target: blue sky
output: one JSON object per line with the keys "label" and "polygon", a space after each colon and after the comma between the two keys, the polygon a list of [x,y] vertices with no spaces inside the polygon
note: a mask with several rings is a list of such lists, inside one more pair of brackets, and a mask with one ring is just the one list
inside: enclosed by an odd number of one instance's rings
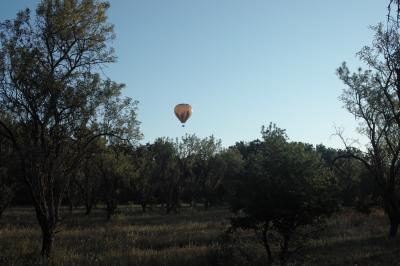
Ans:
{"label": "blue sky", "polygon": [[[105,73],[112,79],[127,85],[124,94],[139,101],[139,118],[145,141],[152,141],[159,136],[178,137],[188,133],[204,137],[212,134],[221,139],[225,147],[241,140],[249,141],[260,137],[261,126],[273,122],[286,130],[291,140],[337,147],[342,147],[340,139],[330,136],[335,132],[334,126],[344,127],[347,137],[359,137],[355,130],[357,123],[352,115],[348,114],[338,99],[344,86],[335,74],[335,69],[345,60],[354,69],[360,65],[355,55],[363,46],[371,43],[373,32],[367,27],[385,20],[387,1],[365,0],[291,0],[287,1],[257,0],[110,0],[109,20],[114,24],[117,37],[113,44],[119,61],[105,69]],[[14,17],[16,12],[25,7],[35,8],[37,1],[29,0],[10,1],[2,1],[0,20]],[[184,129],[173,115],[173,108],[176,103],[190,103],[195,111]]]}

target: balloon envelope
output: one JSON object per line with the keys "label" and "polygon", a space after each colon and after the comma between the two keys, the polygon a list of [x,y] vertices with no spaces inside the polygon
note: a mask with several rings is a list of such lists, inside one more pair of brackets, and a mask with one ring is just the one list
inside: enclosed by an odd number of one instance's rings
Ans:
{"label": "balloon envelope", "polygon": [[192,109],[191,105],[187,104],[179,104],[175,106],[174,110],[176,117],[182,122],[180,123],[185,123],[190,117],[192,113]]}

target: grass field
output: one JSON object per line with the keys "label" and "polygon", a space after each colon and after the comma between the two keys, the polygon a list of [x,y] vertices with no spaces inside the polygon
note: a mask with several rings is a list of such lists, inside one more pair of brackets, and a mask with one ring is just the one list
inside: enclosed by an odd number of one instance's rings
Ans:
{"label": "grass field", "polygon": [[[242,240],[233,244],[225,243],[223,235],[229,224],[229,212],[225,209],[212,209],[208,211],[184,209],[177,215],[166,215],[159,208],[143,215],[138,208],[130,206],[119,207],[118,213],[110,222],[105,221],[105,212],[98,208],[87,218],[82,210],[76,210],[66,217],[56,238],[53,260],[42,260],[39,255],[41,242],[40,233],[33,210],[29,208],[13,208],[6,210],[0,221],[0,265],[169,265],[265,265],[265,256],[264,251],[251,232],[238,232],[235,238]],[[346,211],[336,215],[330,219],[325,231],[310,241],[309,245],[291,259],[289,265],[400,265],[400,238],[391,240],[386,238],[387,223],[383,213],[375,210],[371,215],[367,216],[350,211]]]}

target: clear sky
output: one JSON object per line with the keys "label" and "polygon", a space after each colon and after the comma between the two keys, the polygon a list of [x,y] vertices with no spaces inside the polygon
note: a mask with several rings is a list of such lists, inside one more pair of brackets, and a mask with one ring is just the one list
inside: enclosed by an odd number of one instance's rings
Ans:
{"label": "clear sky", "polygon": [[[179,137],[187,133],[194,133],[201,137],[212,135],[222,139],[224,147],[241,140],[249,141],[260,137],[261,126],[273,122],[286,130],[291,140],[337,147],[342,146],[338,138],[330,136],[335,132],[334,126],[344,127],[346,136],[357,137],[355,118],[342,108],[342,104],[338,99],[344,86],[335,74],[336,68],[345,60],[354,69],[360,65],[355,55],[363,46],[371,43],[373,32],[367,27],[385,20],[387,1],[367,0],[291,0],[285,1],[267,0],[110,0],[109,20],[114,24],[117,37],[113,44],[118,56],[118,62],[108,67],[105,72],[111,79],[128,85],[124,94],[139,101],[139,118],[145,141],[152,141],[159,136]],[[0,20],[15,17],[16,12],[25,7],[36,8],[37,0],[3,0],[0,12]],[[176,103],[190,103],[195,111],[184,129],[173,115],[173,109]]]}

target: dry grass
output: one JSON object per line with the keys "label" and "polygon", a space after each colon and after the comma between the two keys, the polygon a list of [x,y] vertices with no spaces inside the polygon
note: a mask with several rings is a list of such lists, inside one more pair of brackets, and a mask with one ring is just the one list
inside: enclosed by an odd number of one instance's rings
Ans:
{"label": "dry grass", "polygon": [[[100,208],[88,217],[84,216],[83,210],[75,210],[72,215],[68,216],[62,225],[62,231],[57,235],[54,255],[51,261],[40,259],[40,233],[32,208],[13,208],[6,211],[0,222],[0,265],[166,265],[265,265],[265,256],[262,248],[250,232],[239,232],[236,236],[240,241],[233,244],[222,242],[224,232],[228,225],[229,212],[222,208],[208,211],[184,209],[178,215],[165,215],[159,208],[143,215],[137,207],[125,206],[119,208],[119,213],[109,222],[105,221],[105,214]],[[331,218],[325,231],[320,235],[310,241],[309,246],[291,260],[291,265],[400,265],[400,239],[390,240],[386,238],[387,223],[383,213],[379,211],[367,216],[348,211]]]}

